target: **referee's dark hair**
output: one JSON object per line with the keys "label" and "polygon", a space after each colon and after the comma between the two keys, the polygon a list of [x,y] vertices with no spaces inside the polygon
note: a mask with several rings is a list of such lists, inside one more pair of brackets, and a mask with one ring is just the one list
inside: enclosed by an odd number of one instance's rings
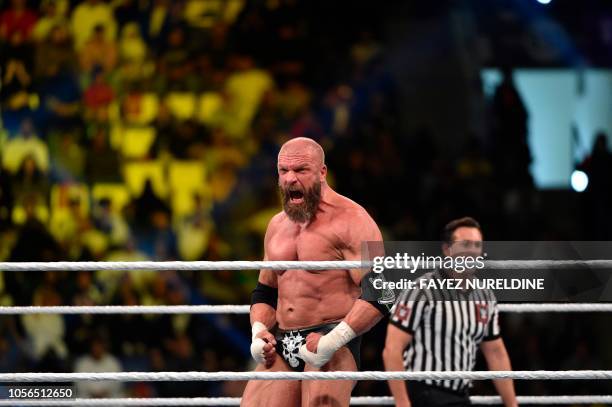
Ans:
{"label": "referee's dark hair", "polygon": [[477,228],[482,234],[481,226],[474,218],[470,217],[464,217],[457,219],[453,220],[446,224],[442,231],[441,238],[442,243],[451,243],[452,241],[453,234],[458,228],[463,227]]}

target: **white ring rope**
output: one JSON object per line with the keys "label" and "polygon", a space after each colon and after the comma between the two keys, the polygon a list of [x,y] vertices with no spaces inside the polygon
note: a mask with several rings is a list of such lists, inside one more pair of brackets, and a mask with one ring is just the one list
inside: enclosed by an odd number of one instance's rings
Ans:
{"label": "white ring rope", "polygon": [[[163,305],[151,306],[138,305],[134,306],[8,306],[0,307],[0,315],[45,314],[248,314],[250,310],[250,305]],[[612,303],[524,303],[505,303],[498,305],[500,311],[512,313],[563,312],[612,312]]]}
{"label": "white ring rope", "polygon": [[612,312],[612,303],[506,303],[497,305],[500,312],[525,313],[552,312]]}
{"label": "white ring rope", "polygon": [[[9,271],[58,271],[71,270],[75,271],[90,270],[147,270],[151,271],[168,270],[258,270],[262,269],[277,270],[299,269],[304,270],[324,270],[370,268],[373,263],[358,261],[125,261],[103,262],[63,262],[0,262],[0,270]],[[502,269],[506,270],[517,269],[570,269],[584,267],[599,269],[612,269],[612,260],[497,260],[484,262],[488,269]]]}
{"label": "white ring rope", "polygon": [[[240,406],[241,398],[221,397],[210,398],[206,397],[195,397],[193,398],[126,398],[104,399],[88,399],[80,398],[69,400],[0,400],[0,406],[13,406],[17,403],[22,406],[119,406]],[[563,396],[517,396],[518,404],[537,404],[541,405],[554,404],[612,404],[612,395]],[[393,397],[351,397],[350,405],[394,405]],[[473,404],[482,405],[490,405],[503,404],[500,396],[471,396],[470,399]]]}
{"label": "white ring rope", "polygon": [[299,269],[304,270],[358,269],[371,267],[370,263],[358,261],[124,261],[102,262],[63,262],[0,262],[0,270],[9,271],[58,271],[71,270],[75,271],[90,270],[137,270],[158,271],[163,270],[198,271],[221,271],[258,270],[262,269],[277,270]]}
{"label": "white ring rope", "polygon": [[441,380],[463,379],[474,380],[505,379],[530,380],[607,380],[612,379],[612,370],[585,370],[551,371],[538,370],[540,371],[434,371],[413,372],[399,371],[394,372],[376,371],[349,372],[345,371],[321,372],[227,372],[134,372],[102,373],[0,373],[0,382],[20,383],[33,382],[67,382],[89,380],[124,381],[219,381],[230,380],[234,381],[255,380],[420,380],[428,379]]}
{"label": "white ring rope", "polygon": [[5,314],[13,315],[24,314],[248,314],[250,309],[250,305],[180,305],[170,306],[166,305],[152,306],[145,306],[137,305],[135,306],[12,306],[0,307],[0,315]]}

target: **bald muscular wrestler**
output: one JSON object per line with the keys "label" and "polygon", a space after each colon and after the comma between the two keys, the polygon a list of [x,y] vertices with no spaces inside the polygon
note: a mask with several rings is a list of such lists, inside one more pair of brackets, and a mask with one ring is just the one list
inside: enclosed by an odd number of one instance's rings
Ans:
{"label": "bald muscular wrestler", "polygon": [[[253,338],[251,352],[258,364],[255,371],[354,371],[358,369],[360,337],[380,320],[385,310],[375,302],[359,300],[361,279],[368,270],[334,270],[316,271],[294,270],[278,271],[260,270],[258,285],[253,294],[250,316]],[[309,138],[296,138],[283,145],[278,157],[279,186],[283,203],[283,211],[274,216],[268,226],[264,242],[265,260],[361,260],[361,242],[366,241],[382,241],[381,234],[376,224],[361,206],[332,190],[326,183],[327,168],[322,147]],[[256,381],[248,382],[242,400],[242,406],[348,406],[354,381]],[[276,334],[271,333],[277,324]]]}

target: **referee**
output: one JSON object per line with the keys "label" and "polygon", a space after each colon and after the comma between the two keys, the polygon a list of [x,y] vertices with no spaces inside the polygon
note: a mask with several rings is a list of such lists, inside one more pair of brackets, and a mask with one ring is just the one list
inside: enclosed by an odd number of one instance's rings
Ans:
{"label": "referee", "polygon": [[[412,289],[403,291],[391,311],[383,356],[386,371],[469,371],[474,368],[478,346],[482,351],[490,370],[503,371],[511,370],[511,364],[499,329],[497,301],[490,290],[440,290],[436,291]],[[468,390],[470,383],[468,379],[445,380],[428,380],[419,381],[389,381],[389,386],[397,406],[429,407],[444,406],[470,406]],[[442,249],[445,256],[480,256],[482,252],[482,233],[479,223],[469,216],[447,223],[442,234]],[[493,380],[505,406],[517,406],[513,381],[509,379]],[[423,278],[469,278],[469,272],[460,273],[450,270],[437,270],[423,276]]]}

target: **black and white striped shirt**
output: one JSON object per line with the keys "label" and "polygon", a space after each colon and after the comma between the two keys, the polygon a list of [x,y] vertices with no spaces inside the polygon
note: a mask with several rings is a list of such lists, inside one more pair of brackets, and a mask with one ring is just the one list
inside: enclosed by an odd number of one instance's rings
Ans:
{"label": "black and white striped shirt", "polygon": [[[462,292],[458,290],[439,290],[413,289],[402,292],[391,311],[390,323],[412,335],[412,341],[403,354],[404,366],[407,371],[466,371],[473,370],[476,360],[478,345],[483,341],[498,339],[500,335],[497,304],[494,294],[489,290],[475,290]],[[442,387],[456,391],[464,391],[469,387],[470,381],[466,379],[456,380],[433,380],[427,379],[425,383]],[[424,275],[422,279],[445,278],[443,272],[437,271]]]}

